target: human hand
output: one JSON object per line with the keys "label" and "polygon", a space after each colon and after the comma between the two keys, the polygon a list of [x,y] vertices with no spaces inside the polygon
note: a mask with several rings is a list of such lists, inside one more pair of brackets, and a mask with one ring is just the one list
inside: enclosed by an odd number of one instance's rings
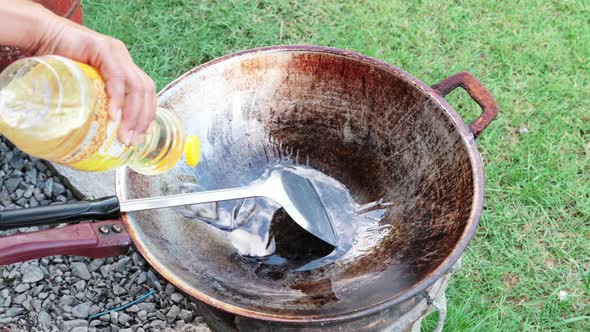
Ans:
{"label": "human hand", "polygon": [[[109,114],[112,120],[121,120],[119,139],[124,144],[140,144],[143,140],[143,135],[152,123],[155,117],[156,107],[156,88],[152,79],[135,64],[126,46],[119,40],[103,35],[55,14],[41,6],[28,1],[20,1],[16,0],[6,9],[0,9],[0,21],[6,17],[7,21],[0,23],[0,28],[5,27],[11,28],[4,39],[15,39],[14,46],[19,46],[36,55],[43,55],[50,54],[59,55],[85,63],[97,69],[105,81],[106,91],[109,97]],[[27,19],[35,22],[32,29],[30,24],[19,33],[19,28]],[[2,33],[0,31],[0,44],[4,44]],[[17,21],[10,25],[10,20]],[[20,14],[22,19],[18,20]]]}

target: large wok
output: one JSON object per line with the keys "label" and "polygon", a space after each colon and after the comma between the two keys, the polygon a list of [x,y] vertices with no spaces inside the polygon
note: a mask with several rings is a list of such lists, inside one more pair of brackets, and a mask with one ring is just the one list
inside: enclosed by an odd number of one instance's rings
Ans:
{"label": "large wok", "polygon": [[[19,240],[12,242],[12,253],[20,252],[19,258],[0,254],[0,264],[47,255],[46,248],[52,248],[51,254],[81,254],[94,257],[104,255],[100,242],[114,234],[116,241],[101,245],[109,249],[108,255],[117,254],[117,245],[128,244],[127,232],[138,250],[161,275],[191,297],[213,307],[238,316],[285,326],[332,326],[359,321],[385,312],[424,291],[448,271],[461,255],[476,230],[483,204],[484,178],[482,163],[474,141],[496,115],[497,106],[493,98],[471,74],[465,72],[450,77],[431,87],[397,68],[353,52],[315,46],[280,46],[244,51],[214,60],[190,71],[163,89],[159,95],[159,105],[174,110],[182,117],[189,134],[197,134],[202,140],[202,161],[195,170],[180,164],[163,176],[144,177],[124,169],[117,172],[117,193],[121,199],[137,198],[179,193],[179,183],[195,181],[204,189],[218,189],[244,185],[257,178],[272,161],[294,150],[312,166],[337,179],[348,187],[357,203],[362,204],[382,199],[393,202],[381,223],[388,226],[386,236],[356,259],[301,273],[279,271],[238,256],[222,232],[208,225],[183,217],[173,208],[126,214],[122,218],[125,230],[119,234],[107,228],[122,223],[117,221],[69,226],[88,229],[86,237],[99,239],[82,250],[72,245],[72,240],[54,241],[41,249],[26,239],[36,234],[20,234]],[[468,127],[443,97],[457,87],[463,87],[482,108],[482,115]],[[2,239],[0,249],[4,248],[10,239]]]}

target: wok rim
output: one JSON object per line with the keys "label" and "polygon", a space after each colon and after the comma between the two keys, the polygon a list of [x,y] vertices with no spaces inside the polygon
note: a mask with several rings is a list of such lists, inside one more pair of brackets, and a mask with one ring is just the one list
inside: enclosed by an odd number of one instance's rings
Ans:
{"label": "wok rim", "polygon": [[[329,323],[340,322],[371,315],[408,300],[422,292],[432,285],[450,270],[462,255],[477,229],[483,208],[484,194],[484,173],[483,164],[475,143],[475,137],[461,117],[449,103],[429,86],[408,73],[390,64],[353,51],[317,45],[297,44],[293,45],[280,45],[261,47],[236,52],[212,60],[196,67],[185,73],[167,85],[158,93],[159,97],[188,77],[212,65],[238,57],[258,53],[291,52],[298,52],[321,53],[349,58],[379,67],[392,74],[400,77],[411,84],[445,110],[444,114],[449,117],[460,136],[469,156],[473,182],[473,201],[468,220],[463,233],[451,252],[433,271],[409,288],[392,296],[388,299],[374,304],[339,314],[325,315],[296,316],[267,313],[227,303],[207,295],[194,288],[185,282],[156,258],[142,239],[135,226],[133,217],[124,213],[122,219],[137,249],[148,262],[159,274],[186,294],[195,299],[216,308],[232,314],[253,319],[282,323]],[[127,169],[121,168],[116,171],[116,189],[117,195],[121,200],[126,199],[127,177]]]}

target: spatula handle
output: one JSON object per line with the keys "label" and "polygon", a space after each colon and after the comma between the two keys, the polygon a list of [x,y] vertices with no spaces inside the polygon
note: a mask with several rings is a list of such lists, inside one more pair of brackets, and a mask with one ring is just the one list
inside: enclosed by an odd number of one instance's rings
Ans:
{"label": "spatula handle", "polygon": [[91,201],[84,201],[30,208],[8,210],[0,211],[0,230],[44,225],[57,224],[67,222],[98,219],[103,220],[117,218],[120,216],[120,205],[117,196],[112,196]]}

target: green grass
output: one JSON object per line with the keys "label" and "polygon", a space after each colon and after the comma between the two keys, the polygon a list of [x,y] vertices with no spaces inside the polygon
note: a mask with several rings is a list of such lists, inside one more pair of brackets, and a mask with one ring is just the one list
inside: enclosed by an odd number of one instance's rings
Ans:
{"label": "green grass", "polygon": [[[275,1],[184,1],[177,0],[122,1],[85,0],[85,25],[125,41],[139,65],[156,80],[159,88],[198,64],[233,51],[272,44],[311,43],[354,50],[388,62],[431,84],[462,70],[469,71],[479,78],[495,97],[500,106],[500,116],[481,136],[477,143],[485,164],[486,178],[486,203],[481,225],[464,256],[464,266],[449,288],[449,315],[446,322],[447,331],[581,331],[590,329],[590,1],[409,1],[405,4],[395,1]],[[477,106],[464,92],[455,92],[447,99],[469,121],[479,114]],[[428,317],[424,331],[434,326],[434,317]],[[569,297],[561,302],[557,294],[563,289]],[[525,126],[529,133],[518,133]]]}

